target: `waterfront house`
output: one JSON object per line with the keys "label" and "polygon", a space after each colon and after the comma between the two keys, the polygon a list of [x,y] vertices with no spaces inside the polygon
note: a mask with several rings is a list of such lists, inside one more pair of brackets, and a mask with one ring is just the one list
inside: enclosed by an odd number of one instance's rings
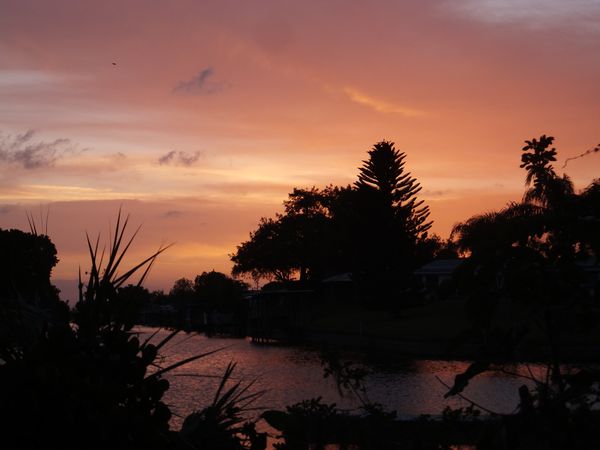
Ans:
{"label": "waterfront house", "polygon": [[455,258],[451,259],[436,259],[427,264],[424,265],[413,272],[421,281],[424,287],[429,288],[436,288],[443,284],[442,283],[450,281],[455,270],[465,262],[465,259],[459,258]]}
{"label": "waterfront house", "polygon": [[314,290],[300,289],[278,289],[274,290],[263,290],[251,296],[249,300],[248,311],[248,335],[255,341],[263,342],[278,341],[290,342],[300,340],[305,333],[311,321],[315,295]]}

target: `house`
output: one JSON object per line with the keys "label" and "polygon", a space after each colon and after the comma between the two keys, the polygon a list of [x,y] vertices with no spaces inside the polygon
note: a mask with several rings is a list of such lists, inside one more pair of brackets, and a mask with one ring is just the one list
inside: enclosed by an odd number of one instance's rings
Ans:
{"label": "house", "polygon": [[174,306],[167,304],[158,304],[149,302],[140,310],[140,316],[138,320],[139,324],[150,326],[172,326],[178,323],[179,320],[178,313]]}
{"label": "house", "polygon": [[320,298],[322,303],[331,305],[348,304],[358,304],[360,301],[360,297],[359,290],[355,281],[354,281],[350,272],[345,272],[326,278],[321,281],[318,289]]}
{"label": "house", "polygon": [[438,287],[443,283],[452,279],[452,275],[456,269],[462,265],[465,261],[465,259],[453,258],[455,259],[436,259],[412,272],[421,280],[423,285],[427,288],[434,288]]}
{"label": "house", "polygon": [[[437,259],[421,267],[413,272],[420,280],[426,289],[433,289],[438,287],[443,283],[452,279],[454,271],[468,260],[464,258],[460,259],[456,259]],[[586,288],[592,296],[597,296],[600,292],[600,265],[595,259],[590,259],[585,261],[578,261],[576,264],[583,272],[582,286]],[[496,283],[498,288],[502,288],[504,281],[503,272],[498,272]]]}
{"label": "house", "polygon": [[584,287],[588,289],[590,293],[590,295],[598,297],[600,293],[600,264],[594,259],[587,259],[589,260],[577,262],[577,265],[583,270],[584,274],[584,279],[583,283]]}
{"label": "house", "polygon": [[255,294],[249,299],[248,318],[248,334],[253,341],[262,342],[280,341],[291,342],[300,340],[310,324],[315,294],[313,290],[301,289],[277,289],[275,290],[264,290]]}

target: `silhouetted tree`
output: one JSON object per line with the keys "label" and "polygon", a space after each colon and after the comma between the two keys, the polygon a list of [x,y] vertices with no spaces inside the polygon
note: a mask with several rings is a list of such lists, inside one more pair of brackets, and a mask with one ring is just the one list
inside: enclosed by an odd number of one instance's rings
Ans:
{"label": "silhouetted tree", "polygon": [[510,250],[516,244],[524,245],[529,241],[531,236],[542,236],[546,228],[546,221],[543,208],[529,203],[521,203],[511,202],[504,208],[498,211],[491,211],[473,216],[465,221],[455,225],[451,235],[460,251],[475,257],[489,255],[494,256],[499,249]]}
{"label": "silhouetted tree", "polygon": [[337,270],[337,261],[341,260],[339,246],[341,245],[340,234],[335,235],[332,223],[333,215],[338,199],[346,189],[330,186],[321,190],[314,187],[310,189],[299,189],[295,188],[284,203],[285,213],[276,215],[276,219],[262,218],[257,229],[250,234],[250,240],[242,243],[234,254],[229,256],[234,263],[232,271],[233,275],[250,274],[254,277],[262,277],[279,281],[287,281],[297,274],[301,281],[318,279]]}
{"label": "silhouetted tree", "polygon": [[189,279],[184,277],[179,279],[175,281],[173,286],[169,292],[169,296],[173,302],[187,302],[192,301],[195,295],[194,289],[194,285],[193,281]]}
{"label": "silhouetted tree", "polygon": [[379,197],[378,201],[385,209],[384,214],[389,215],[386,219],[396,221],[397,231],[408,236],[411,240],[416,241],[425,235],[432,225],[432,221],[428,221],[429,214],[429,207],[425,205],[423,200],[418,200],[417,195],[422,188],[418,182],[404,169],[406,154],[395,149],[394,142],[382,141],[374,145],[373,149],[369,151],[369,159],[364,161],[358,176],[358,180],[355,184],[359,191],[374,193]]}
{"label": "silhouetted tree", "polygon": [[[58,261],[55,246],[47,236],[23,232],[19,230],[0,230],[0,299],[0,351],[14,346],[25,345],[45,329],[68,319],[68,309],[65,304],[59,301],[58,290],[50,281],[52,270]],[[6,356],[0,353],[0,360],[5,360]]]}
{"label": "silhouetted tree", "polygon": [[531,187],[524,193],[524,201],[530,203],[534,203],[549,207],[555,206],[566,198],[574,193],[573,184],[565,173],[561,178],[555,172],[551,162],[556,161],[556,150],[554,147],[550,148],[555,138],[551,136],[542,135],[539,139],[528,140],[523,148],[520,167],[527,171],[526,178],[526,185]]}
{"label": "silhouetted tree", "polygon": [[[182,328],[186,327],[190,311],[190,308],[199,306],[199,302],[196,294],[194,290],[194,285],[193,281],[184,277],[175,281],[168,295],[168,302],[176,311],[177,322],[179,327]],[[165,320],[169,320],[168,314]]]}
{"label": "silhouetted tree", "polygon": [[419,240],[417,248],[417,258],[419,261],[428,262],[431,258],[448,259],[454,259],[459,257],[458,250],[456,243],[449,239],[445,240],[435,233]]}
{"label": "silhouetted tree", "polygon": [[138,323],[139,313],[143,307],[147,306],[152,299],[152,295],[147,289],[140,285],[129,284],[118,289],[115,304],[115,308],[120,308],[120,316],[130,318],[132,321],[131,325]]}
{"label": "silhouetted tree", "polygon": [[159,305],[161,305],[169,303],[169,295],[167,294],[162,290],[155,290],[150,293],[150,302]]}
{"label": "silhouetted tree", "polygon": [[580,232],[585,238],[585,242],[580,245],[578,249],[581,257],[588,257],[593,254],[597,260],[600,253],[600,233],[597,232],[600,227],[600,179],[595,179],[578,197],[579,202],[578,215],[579,218]]}
{"label": "silhouetted tree", "polygon": [[256,230],[252,232],[248,241],[242,243],[230,257],[234,264],[233,275],[249,274],[254,278],[262,277],[286,282],[297,275],[300,280],[318,280],[335,273],[352,272],[359,278],[372,281],[373,286],[381,285],[381,277],[400,286],[399,277],[407,277],[412,269],[431,258],[435,245],[428,241],[427,232],[433,222],[428,221],[429,209],[416,197],[421,187],[405,168],[405,154],[396,150],[392,142],[382,141],[374,146],[359,173],[358,180],[354,186],[301,189],[295,188],[284,203],[285,211],[274,219],[262,218]]}
{"label": "silhouetted tree", "polygon": [[[397,302],[413,269],[429,258],[419,254],[419,247],[427,237],[427,233],[433,222],[428,221],[429,209],[417,196],[421,188],[418,182],[405,169],[405,154],[396,149],[393,142],[381,141],[368,152],[369,156],[359,171],[358,180],[355,184],[353,238],[355,252],[353,273],[362,288],[362,297],[369,304]],[[421,246],[421,250],[426,250],[427,246]]]}
{"label": "silhouetted tree", "polygon": [[0,299],[9,299],[21,298],[33,303],[58,300],[58,290],[52,284],[50,280],[52,270],[58,262],[56,248],[47,236],[23,232],[19,230],[0,230],[0,252],[3,256],[0,260]]}
{"label": "silhouetted tree", "polygon": [[[314,187],[310,189],[299,189],[295,188],[284,203],[285,213],[281,219],[289,229],[295,232],[294,246],[291,250],[296,260],[296,265],[300,280],[318,280],[331,274],[349,270],[348,249],[351,244],[348,229],[344,229],[343,218],[339,211],[343,208],[343,199],[348,198],[352,191],[351,187],[338,187],[330,185],[320,190]],[[350,224],[344,224],[349,228]]]}
{"label": "silhouetted tree", "polygon": [[194,291],[198,304],[204,311],[208,313],[209,322],[206,332],[211,333],[215,331],[220,332],[224,330],[215,330],[212,328],[211,317],[214,312],[231,314],[231,318],[230,323],[233,327],[229,331],[240,337],[245,337],[247,317],[247,302],[243,295],[247,292],[249,286],[245,282],[234,279],[222,273],[213,271],[203,273],[195,277],[194,284]]}
{"label": "silhouetted tree", "polygon": [[293,276],[294,266],[291,261],[292,257],[289,232],[280,220],[261,218],[257,229],[250,233],[250,239],[238,246],[236,252],[230,256],[233,263],[232,274],[235,276],[249,273],[253,278],[273,278],[280,281],[287,281]]}
{"label": "silhouetted tree", "polygon": [[243,299],[243,295],[248,289],[248,285],[242,281],[234,279],[220,272],[213,271],[203,273],[195,277],[193,289],[199,302],[209,308],[225,311],[233,311],[240,308],[240,303]]}

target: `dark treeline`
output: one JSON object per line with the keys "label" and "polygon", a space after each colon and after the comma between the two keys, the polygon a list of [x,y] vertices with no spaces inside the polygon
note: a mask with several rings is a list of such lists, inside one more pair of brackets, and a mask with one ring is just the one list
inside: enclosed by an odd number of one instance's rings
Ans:
{"label": "dark treeline", "polygon": [[317,282],[329,276],[344,273],[351,273],[354,281],[358,283],[367,303],[388,303],[398,298],[415,268],[430,260],[438,254],[447,251],[447,244],[435,235],[428,235],[432,222],[429,218],[429,208],[417,197],[422,188],[405,168],[406,155],[396,149],[393,142],[380,141],[368,153],[369,157],[359,169],[357,180],[353,185],[343,187],[330,185],[322,189],[314,187],[307,189],[295,188],[284,203],[284,212],[273,218],[262,218],[257,229],[250,234],[250,239],[240,245],[231,257],[234,275],[248,275],[255,279],[264,278],[281,282],[297,279],[301,282]]}
{"label": "dark treeline", "polygon": [[149,291],[142,286],[127,285],[119,291],[140,304],[141,314],[138,322],[142,324],[164,326],[188,330],[200,330],[209,335],[214,334],[225,334],[243,337],[246,332],[247,300],[250,285],[240,280],[234,279],[220,272],[212,270],[198,275],[192,280],[185,278],[181,278],[175,281],[173,287],[166,293],[162,291]]}

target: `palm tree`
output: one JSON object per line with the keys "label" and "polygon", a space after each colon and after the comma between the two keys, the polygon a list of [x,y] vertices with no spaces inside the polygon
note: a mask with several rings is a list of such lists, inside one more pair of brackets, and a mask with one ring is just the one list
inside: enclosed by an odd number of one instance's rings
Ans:
{"label": "palm tree", "polygon": [[523,198],[524,202],[534,203],[547,207],[558,207],[574,194],[573,184],[569,177],[565,174],[561,177],[557,175],[551,163],[556,160],[556,150],[554,147],[550,148],[555,138],[551,136],[542,135],[539,140],[535,139],[525,141],[526,145],[521,149],[525,152],[521,158],[522,164],[519,166],[526,169],[526,186],[532,186],[525,193]]}
{"label": "palm tree", "polygon": [[551,163],[556,160],[556,148],[550,148],[555,137],[543,135],[539,138],[525,141],[520,167],[526,170],[525,184],[530,187],[524,192],[522,203],[511,202],[504,209],[475,216],[454,226],[451,236],[456,240],[461,251],[477,253],[479,250],[515,245],[523,247],[529,242],[542,240],[550,244],[547,249],[554,247],[564,254],[571,254],[575,244],[571,231],[575,225],[576,217],[576,196],[572,182],[566,174],[559,176],[555,171]]}
{"label": "palm tree", "polygon": [[500,248],[507,248],[516,245],[524,246],[531,236],[541,236],[545,230],[545,224],[544,209],[537,205],[529,203],[520,203],[512,202],[499,211],[492,211],[476,215],[454,226],[451,233],[451,239],[455,240],[460,251],[464,253],[471,253],[475,255],[494,251]]}

